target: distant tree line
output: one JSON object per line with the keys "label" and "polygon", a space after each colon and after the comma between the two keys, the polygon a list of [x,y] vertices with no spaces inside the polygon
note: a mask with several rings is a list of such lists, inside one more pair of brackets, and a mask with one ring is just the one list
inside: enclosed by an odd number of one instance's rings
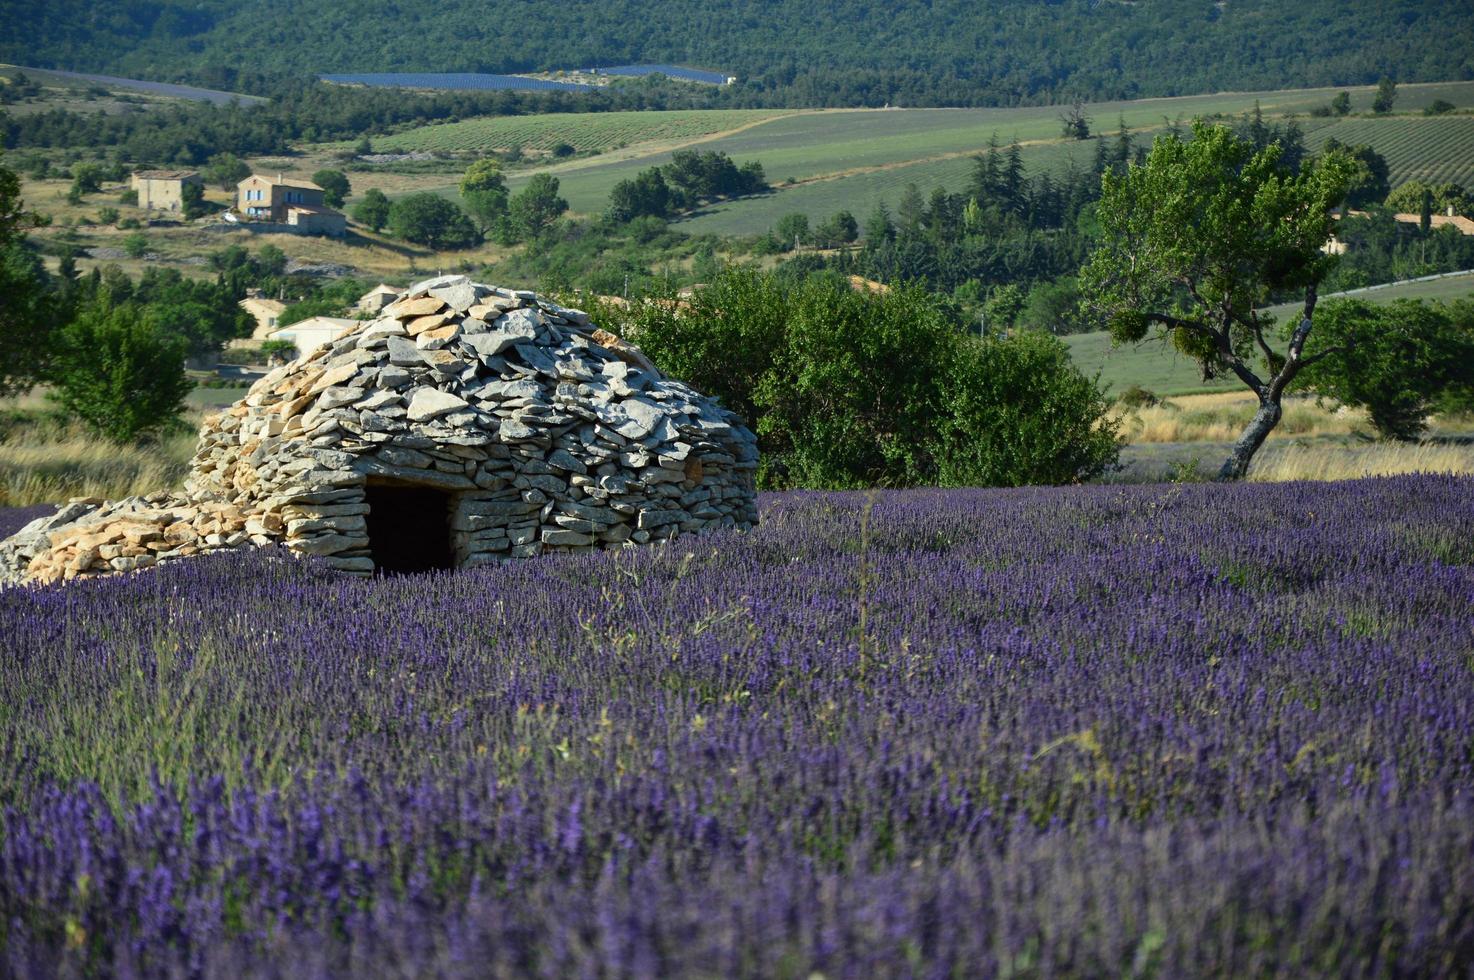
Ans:
{"label": "distant tree line", "polygon": [[258,104],[179,103],[164,109],[113,115],[56,108],[20,115],[0,112],[0,146],[12,149],[50,149],[80,147],[114,155],[135,164],[200,166],[216,155],[253,156],[291,153],[292,143],[351,139],[413,125],[455,121],[476,116],[685,107],[685,98],[661,99],[662,85],[645,86],[631,93],[619,88],[589,92],[442,92],[430,94],[393,89],[334,85],[311,80],[284,78],[260,82],[268,100]]}
{"label": "distant tree line", "polygon": [[[798,253],[784,264],[795,273],[824,269],[889,282],[919,282],[970,307],[982,328],[1024,326],[1059,333],[1099,330],[1102,324],[1082,314],[1074,273],[1098,244],[1097,204],[1103,174],[1123,174],[1129,164],[1144,161],[1148,142],[1120,125],[1115,134],[1092,137],[1090,164],[1032,174],[1025,171],[1019,146],[1000,147],[995,141],[975,159],[971,177],[961,189],[935,188],[928,194],[909,184],[894,208],[882,203],[863,221],[861,248],[830,255]],[[1474,206],[1464,188],[1453,184],[1426,189],[1415,181],[1392,192],[1388,162],[1370,146],[1346,146],[1331,140],[1321,153],[1342,155],[1352,166],[1343,205],[1368,215],[1345,217],[1335,225],[1337,237],[1352,247],[1324,280],[1328,291],[1474,267],[1474,239],[1451,228],[1431,229],[1431,213],[1442,213],[1451,204],[1458,214]],[[1269,123],[1258,110],[1224,122],[1255,152],[1276,145],[1279,165],[1294,174],[1311,158],[1296,121]],[[848,214],[836,215],[810,230],[809,217],[797,213],[778,221],[763,248],[786,253],[796,245],[823,248],[843,243],[835,232]],[[1420,208],[1430,211],[1429,227],[1420,231],[1392,220],[1392,210],[1417,213]],[[1165,135],[1181,135],[1174,126]]]}
{"label": "distant tree line", "polygon": [[[0,61],[189,82],[220,90],[270,94],[277,77],[304,78],[322,71],[443,71],[526,72],[634,62],[701,65],[723,69],[740,78],[733,87],[678,85],[658,95],[669,104],[824,106],[1061,104],[1217,91],[1375,84],[1386,75],[1404,82],[1468,78],[1474,41],[1474,7],[1447,3],[1387,3],[1380,0],[1308,0],[1295,4],[1167,2],[1145,4],[1000,0],[984,5],[959,0],[899,0],[882,8],[845,0],[827,7],[822,18],[801,0],[770,0],[756,16],[711,21],[704,8],[677,0],[630,0],[592,31],[574,7],[545,0],[476,2],[455,0],[409,8],[387,4],[340,18],[329,0],[314,0],[292,7],[290,44],[259,28],[279,10],[263,0],[166,0],[101,7],[87,0],[9,0],[9,22],[27,26],[0,39]],[[646,99],[659,84],[638,80],[614,86]],[[516,43],[496,43],[506,30],[515,30]]]}

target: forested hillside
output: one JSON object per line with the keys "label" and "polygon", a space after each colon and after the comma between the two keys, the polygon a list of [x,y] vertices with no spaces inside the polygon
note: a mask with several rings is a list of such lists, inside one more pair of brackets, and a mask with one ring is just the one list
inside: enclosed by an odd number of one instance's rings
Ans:
{"label": "forested hillside", "polygon": [[85,0],[0,0],[4,23],[27,27],[0,35],[0,61],[210,83],[229,89],[233,69],[301,75],[335,71],[390,70],[519,72],[636,62],[689,64],[729,70],[743,81],[715,98],[726,104],[876,105],[890,103],[976,105],[1142,97],[1237,89],[1371,83],[1385,74],[1402,81],[1474,79],[1474,6],[1451,0],[1310,0],[1292,5],[1270,0],[1062,0],[820,0],[722,0],[697,5],[681,0],[608,0],[594,5],[543,0],[442,0],[427,5],[395,0],[168,0],[99,4]]}

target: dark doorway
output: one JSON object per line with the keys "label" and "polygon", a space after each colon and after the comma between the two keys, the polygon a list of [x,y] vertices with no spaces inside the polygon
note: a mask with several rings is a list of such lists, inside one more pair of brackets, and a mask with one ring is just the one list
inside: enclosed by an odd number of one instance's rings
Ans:
{"label": "dark doorway", "polygon": [[365,492],[369,512],[366,519],[371,552],[377,571],[384,573],[413,573],[454,567],[449,524],[452,495],[432,487],[368,484]]}

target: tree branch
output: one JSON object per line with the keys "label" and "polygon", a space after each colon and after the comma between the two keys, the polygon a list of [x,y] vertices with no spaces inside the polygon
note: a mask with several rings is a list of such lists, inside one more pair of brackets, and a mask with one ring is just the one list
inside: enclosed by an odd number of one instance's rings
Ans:
{"label": "tree branch", "polygon": [[1334,345],[1312,355],[1301,359],[1299,362],[1300,369],[1305,369],[1329,356],[1346,352],[1350,349],[1350,345]]}
{"label": "tree branch", "polygon": [[[1272,394],[1276,397],[1285,390],[1306,363],[1300,356],[1313,324],[1313,315],[1318,299],[1318,285],[1313,283],[1306,288],[1306,298],[1301,319],[1291,338],[1285,363],[1272,381]],[[1320,355],[1316,355],[1315,359],[1320,359]]]}
{"label": "tree branch", "polygon": [[1192,330],[1214,338],[1218,336],[1217,332],[1207,325],[1198,321],[1185,319],[1162,313],[1149,313],[1144,315],[1149,322],[1154,322],[1172,329],[1183,329]]}
{"label": "tree branch", "polygon": [[1313,326],[1313,315],[1318,299],[1318,286],[1313,284],[1307,287],[1305,302],[1301,320],[1292,336],[1288,350],[1287,363],[1298,362],[1300,353]]}

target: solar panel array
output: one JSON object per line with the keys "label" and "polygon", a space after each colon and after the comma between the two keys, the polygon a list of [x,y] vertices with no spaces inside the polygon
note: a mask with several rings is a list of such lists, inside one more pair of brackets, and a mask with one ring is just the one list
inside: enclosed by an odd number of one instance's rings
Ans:
{"label": "solar panel array", "polygon": [[372,86],[451,90],[478,90],[485,91],[508,90],[533,91],[587,91],[596,87],[586,84],[559,82],[506,75],[479,73],[350,73],[346,74],[324,74],[319,76],[323,81]]}
{"label": "solar panel array", "polygon": [[722,73],[667,65],[627,65],[594,69],[601,74],[631,77],[641,77],[658,73],[674,79],[720,85],[726,84],[728,76]]}

